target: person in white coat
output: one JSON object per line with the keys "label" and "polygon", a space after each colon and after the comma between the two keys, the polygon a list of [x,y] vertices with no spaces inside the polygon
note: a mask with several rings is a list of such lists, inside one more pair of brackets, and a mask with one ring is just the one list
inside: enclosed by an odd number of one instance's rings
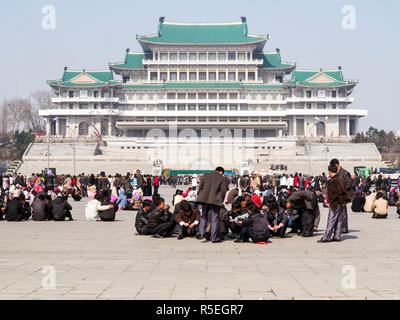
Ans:
{"label": "person in white coat", "polygon": [[113,206],[112,204],[108,205],[101,205],[100,199],[101,195],[96,195],[93,200],[90,200],[87,204],[85,210],[85,216],[88,221],[95,221],[99,220],[99,217],[98,212],[100,211],[107,210],[114,207]]}

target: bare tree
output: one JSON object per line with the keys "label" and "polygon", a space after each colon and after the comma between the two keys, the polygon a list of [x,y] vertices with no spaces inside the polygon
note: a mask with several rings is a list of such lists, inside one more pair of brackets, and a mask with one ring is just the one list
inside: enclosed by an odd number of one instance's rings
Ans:
{"label": "bare tree", "polygon": [[31,113],[30,111],[31,116],[29,120],[31,125],[31,128],[35,131],[43,130],[44,126],[44,119],[39,116],[39,110],[42,110],[54,108],[54,105],[52,101],[52,95],[50,91],[41,90],[37,90],[31,94]]}

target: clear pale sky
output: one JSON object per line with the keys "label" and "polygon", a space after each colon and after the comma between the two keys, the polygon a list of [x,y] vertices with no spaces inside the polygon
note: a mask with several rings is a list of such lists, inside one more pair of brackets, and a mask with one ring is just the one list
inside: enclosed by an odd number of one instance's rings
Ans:
{"label": "clear pale sky", "polygon": [[[361,120],[361,129],[365,130],[371,125],[388,130],[400,130],[400,123],[398,80],[400,66],[400,0],[355,0],[351,1],[329,0],[278,1],[260,0],[185,0],[146,1],[118,0],[67,0],[1,0],[0,5],[0,33],[1,39],[0,60],[1,66],[0,89],[0,99],[11,97],[26,97],[36,89],[49,89],[45,80],[61,78],[63,67],[92,70],[108,68],[108,62],[122,62],[126,48],[136,51],[141,51],[136,39],[136,34],[153,34],[157,32],[158,18],[165,15],[166,21],[179,22],[225,22],[240,21],[240,16],[247,16],[249,33],[270,35],[264,51],[272,51],[280,47],[283,61],[297,62],[297,68],[330,69],[342,65],[345,78],[360,80],[353,94],[355,98],[352,108],[368,109],[368,116]],[[56,30],[43,30],[42,25],[42,6],[53,5],[56,11]],[[356,11],[356,28],[352,30],[342,29],[342,7],[346,5],[353,5]]]}

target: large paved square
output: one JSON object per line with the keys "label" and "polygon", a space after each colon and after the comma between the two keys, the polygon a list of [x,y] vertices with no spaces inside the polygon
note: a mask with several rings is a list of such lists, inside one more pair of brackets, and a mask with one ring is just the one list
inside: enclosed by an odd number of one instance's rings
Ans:
{"label": "large paved square", "polygon": [[[136,235],[134,227],[135,212],[127,211],[118,213],[116,222],[87,222],[84,217],[84,206],[87,201],[77,202],[72,201],[74,222],[0,222],[0,299],[399,299],[400,295],[400,219],[392,207],[388,219],[382,220],[371,219],[371,215],[363,213],[349,213],[350,234],[344,235],[341,243],[320,244],[316,243],[326,226],[327,210],[322,208],[319,231],[315,237],[309,238],[292,237],[285,239],[272,239],[269,245],[237,244],[232,241],[226,241],[220,244],[203,243],[194,239],[186,239],[179,241],[174,238],[160,239]],[[41,284],[48,284],[46,276],[42,271],[45,266],[54,266],[56,289],[44,289]],[[169,202],[172,198],[174,189],[162,186],[159,191]]]}

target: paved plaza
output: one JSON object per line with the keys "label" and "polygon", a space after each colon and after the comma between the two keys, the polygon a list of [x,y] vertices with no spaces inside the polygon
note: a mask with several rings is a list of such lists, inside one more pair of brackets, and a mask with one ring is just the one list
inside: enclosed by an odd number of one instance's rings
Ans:
{"label": "paved plaza", "polygon": [[[313,238],[302,238],[295,235],[286,239],[272,238],[268,245],[256,245],[248,243],[235,243],[231,240],[218,244],[205,243],[195,239],[186,239],[179,241],[174,238],[157,239],[146,236],[138,236],[134,227],[135,211],[118,212],[116,222],[87,222],[84,217],[85,201],[79,202],[69,201],[73,206],[72,214],[76,221],[56,222],[0,222],[1,235],[0,254],[0,299],[400,299],[400,220],[394,208],[390,208],[388,219],[376,220],[368,213],[349,213],[350,234],[343,236],[344,241],[324,244],[317,243],[325,228],[328,210],[322,207],[319,231]],[[41,272],[50,269],[45,266],[54,266],[56,289],[46,289],[42,287],[43,278],[49,275]],[[175,189],[162,186],[159,192],[170,202]]]}

